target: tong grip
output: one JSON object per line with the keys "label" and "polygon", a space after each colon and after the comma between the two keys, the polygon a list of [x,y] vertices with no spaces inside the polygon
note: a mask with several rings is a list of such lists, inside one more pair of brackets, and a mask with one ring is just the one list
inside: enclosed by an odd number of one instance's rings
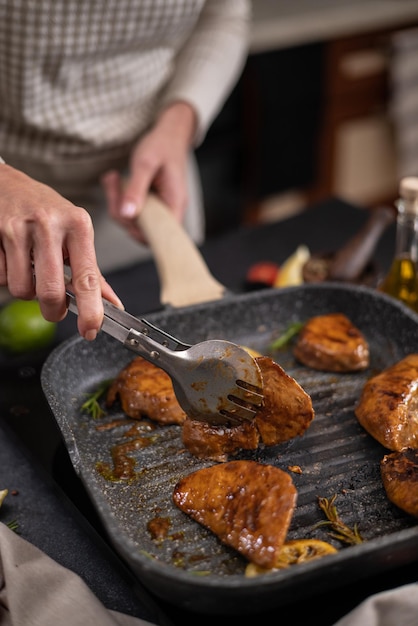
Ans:
{"label": "tong grip", "polygon": [[[143,318],[137,318],[123,310],[119,309],[104,298],[102,299],[104,310],[104,325],[107,321],[111,324],[119,325],[132,333],[127,339],[128,345],[135,337],[135,333],[142,335],[144,339],[149,338],[161,346],[166,348],[171,351],[184,351],[192,346],[183,342],[159,328],[150,322]],[[76,299],[73,293],[67,289],[66,292],[67,300],[67,304],[70,311],[78,315],[78,309]],[[65,281],[68,285],[71,279],[69,268],[65,268]]]}
{"label": "tong grip", "polygon": [[[149,338],[154,342],[167,349],[173,352],[186,350],[192,346],[182,342],[143,318],[138,318],[115,306],[107,300],[102,298],[104,310],[104,326],[108,322],[110,326],[115,325],[123,328],[131,332],[125,343],[135,345],[135,337],[138,338],[138,332],[145,340]],[[78,309],[76,299],[73,293],[67,289],[66,292],[68,309],[78,315]],[[64,273],[65,283],[68,284],[71,280],[71,270],[69,266],[64,266]]]}
{"label": "tong grip", "polygon": [[134,329],[149,337],[161,345],[173,351],[187,350],[192,345],[184,343],[180,341],[174,337],[143,318],[139,320],[145,327],[141,329]]}

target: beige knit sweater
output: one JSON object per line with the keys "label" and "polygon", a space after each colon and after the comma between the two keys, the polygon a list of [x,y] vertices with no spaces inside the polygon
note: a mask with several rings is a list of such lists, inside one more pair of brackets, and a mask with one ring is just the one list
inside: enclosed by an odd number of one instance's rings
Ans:
{"label": "beige knit sweater", "polygon": [[[0,154],[7,163],[48,184],[73,202],[86,208],[91,214],[95,231],[96,256],[103,272],[116,269],[150,257],[150,250],[133,239],[107,215],[105,200],[98,181],[102,173],[111,168],[127,169],[130,149],[166,103],[181,99],[194,105],[198,118],[195,146],[201,142],[209,125],[220,109],[238,77],[246,57],[250,18],[250,0],[0,0]],[[188,174],[189,204],[185,214],[184,227],[195,243],[203,242],[205,216],[197,171],[191,155]]]}
{"label": "beige knit sweater", "polygon": [[76,0],[0,0],[0,155],[9,163],[61,190],[67,186],[91,184],[106,168],[125,164],[132,144],[150,124],[163,104],[180,98],[192,103],[198,114],[199,123],[195,141],[199,143],[237,78],[246,55],[250,10],[248,0]]}

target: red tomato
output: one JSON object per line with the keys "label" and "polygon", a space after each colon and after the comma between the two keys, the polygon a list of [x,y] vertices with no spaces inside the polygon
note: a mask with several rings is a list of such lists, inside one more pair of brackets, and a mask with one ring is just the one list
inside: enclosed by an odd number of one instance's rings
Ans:
{"label": "red tomato", "polygon": [[254,264],[250,267],[247,273],[246,280],[249,283],[255,283],[262,284],[270,286],[274,285],[277,276],[279,271],[279,267],[276,263],[268,261],[262,261]]}

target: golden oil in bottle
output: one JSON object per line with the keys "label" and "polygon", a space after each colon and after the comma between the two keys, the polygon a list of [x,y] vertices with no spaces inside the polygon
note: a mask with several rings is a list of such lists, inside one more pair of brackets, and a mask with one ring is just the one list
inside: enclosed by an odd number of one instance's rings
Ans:
{"label": "golden oil in bottle", "polygon": [[413,309],[418,312],[418,280],[416,263],[408,257],[395,257],[389,272],[383,281],[380,286],[380,290],[400,300]]}
{"label": "golden oil in bottle", "polygon": [[400,184],[400,197],[397,203],[397,219],[395,253],[393,261],[388,273],[379,286],[380,290],[400,300],[412,309],[418,313],[418,177],[405,177]]}

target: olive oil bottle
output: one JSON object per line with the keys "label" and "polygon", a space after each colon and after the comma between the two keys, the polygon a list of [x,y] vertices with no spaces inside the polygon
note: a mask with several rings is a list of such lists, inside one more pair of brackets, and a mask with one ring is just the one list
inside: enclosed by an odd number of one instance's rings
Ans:
{"label": "olive oil bottle", "polygon": [[397,212],[395,255],[388,273],[379,286],[380,290],[400,300],[416,312],[418,312],[418,177],[405,177],[400,182],[399,198],[396,204]]}

